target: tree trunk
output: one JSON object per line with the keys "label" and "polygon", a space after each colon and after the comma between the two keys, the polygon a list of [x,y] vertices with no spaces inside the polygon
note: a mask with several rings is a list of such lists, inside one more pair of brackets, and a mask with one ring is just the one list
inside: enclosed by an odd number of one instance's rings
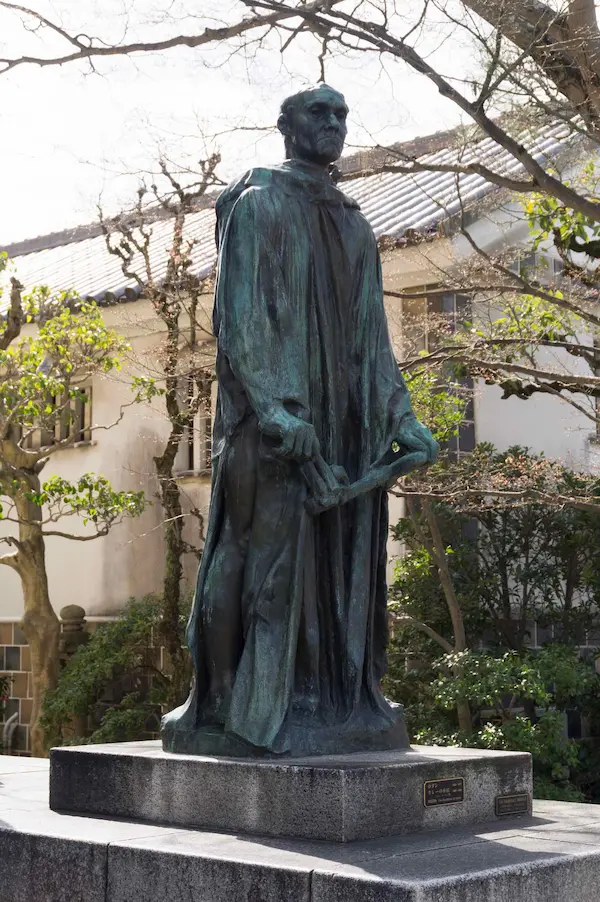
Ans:
{"label": "tree trunk", "polygon": [[20,624],[29,646],[31,654],[32,684],[32,711],[30,723],[30,741],[32,756],[45,758],[47,754],[44,732],[40,724],[41,711],[46,691],[56,688],[59,672],[59,646],[60,622],[50,602],[45,557],[44,537],[42,527],[42,510],[31,499],[31,493],[39,493],[41,487],[38,474],[30,470],[20,469],[20,478],[11,482],[11,497],[15,506],[19,524],[19,538],[13,542],[18,551],[7,561],[20,577],[24,600],[24,614]]}
{"label": "tree trunk", "polygon": [[[466,636],[462,612],[454,588],[450,571],[447,560],[447,555],[435,513],[428,499],[422,499],[422,506],[431,538],[428,549],[437,568],[446,603],[450,614],[453,630],[455,652],[462,652],[467,650]],[[472,731],[472,715],[468,701],[459,701],[456,706],[459,729],[469,735]],[[462,668],[458,666],[454,668],[456,676],[461,676]]]}
{"label": "tree trunk", "polygon": [[[31,654],[33,704],[30,725],[31,752],[34,757],[46,757],[47,753],[43,729],[40,725],[41,710],[46,691],[56,688],[59,672],[59,643],[60,625],[59,620],[50,603],[46,570],[44,540],[40,524],[31,522],[20,526],[22,551],[19,555],[18,570],[21,579],[24,598],[24,615],[20,624],[29,645]],[[27,532],[27,539],[22,535]]]}
{"label": "tree trunk", "polygon": [[181,583],[183,570],[182,560],[185,549],[183,538],[183,514],[179,490],[172,472],[174,455],[169,454],[169,444],[164,454],[159,458],[154,458],[161,489],[161,500],[165,515],[164,533],[165,541],[165,570],[163,584],[163,597],[160,633],[166,652],[171,680],[168,702],[170,707],[175,707],[184,701],[189,688],[189,669],[186,655],[183,648],[183,639],[181,621]]}
{"label": "tree trunk", "polygon": [[584,120],[590,129],[597,134],[600,120],[600,93],[598,77],[600,70],[600,36],[596,17],[594,0],[572,0],[559,12],[549,4],[533,0],[465,0],[466,6],[498,30],[521,50],[530,55]]}
{"label": "tree trunk", "polygon": [[471,734],[473,730],[471,710],[468,701],[462,701],[457,703],[457,714],[460,731],[466,733],[467,735]]}

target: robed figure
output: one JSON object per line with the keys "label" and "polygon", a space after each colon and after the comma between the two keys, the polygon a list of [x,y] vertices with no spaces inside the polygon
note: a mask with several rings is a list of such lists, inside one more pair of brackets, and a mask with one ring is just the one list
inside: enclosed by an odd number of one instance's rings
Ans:
{"label": "robed figure", "polygon": [[213,480],[210,516],[187,638],[196,676],[188,702],[162,719],[164,748],[176,752],[232,754],[313,754],[402,747],[408,744],[400,707],[390,705],[380,690],[387,638],[386,542],[388,533],[386,482],[403,457],[423,464],[435,459],[436,443],[415,417],[390,343],[384,310],[381,270],[375,236],[356,203],[334,185],[329,165],[340,156],[345,138],[347,109],[342,95],[323,85],[285,100],[278,124],[286,139],[287,160],[280,166],[250,170],[222,194],[217,203],[218,272],[213,316],[217,353],[218,400],[213,435]]}

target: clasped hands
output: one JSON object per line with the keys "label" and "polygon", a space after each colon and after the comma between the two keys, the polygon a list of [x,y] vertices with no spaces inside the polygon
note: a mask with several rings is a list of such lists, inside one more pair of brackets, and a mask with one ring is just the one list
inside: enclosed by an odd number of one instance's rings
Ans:
{"label": "clasped hands", "polygon": [[[325,506],[330,507],[336,503],[343,503],[345,491],[350,483],[343,467],[329,465],[320,454],[320,446],[314,427],[309,423],[283,409],[279,409],[260,421],[260,429],[266,435],[280,441],[272,450],[277,456],[296,461],[302,465],[302,471],[313,497],[323,500]],[[434,462],[439,451],[439,446],[427,428],[420,423],[413,414],[409,413],[402,419],[397,443],[404,456],[410,454],[419,456],[420,466],[428,465]]]}

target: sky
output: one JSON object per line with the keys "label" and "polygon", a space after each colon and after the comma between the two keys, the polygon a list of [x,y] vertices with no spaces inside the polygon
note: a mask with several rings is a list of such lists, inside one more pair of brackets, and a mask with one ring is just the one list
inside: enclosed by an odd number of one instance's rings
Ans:
{"label": "sky", "polygon": [[[281,99],[318,78],[318,45],[312,36],[297,40],[283,56],[274,39],[263,49],[244,54],[231,45],[207,50],[180,49],[96,63],[96,73],[83,63],[48,68],[23,67],[0,77],[0,171],[2,178],[0,213],[0,245],[95,221],[99,202],[108,215],[132,203],[140,179],[152,180],[148,174],[161,154],[175,164],[192,164],[213,149],[222,154],[221,174],[226,180],[251,166],[281,160],[282,140],[273,129]],[[343,91],[351,109],[347,147],[387,143],[451,127],[459,122],[457,108],[440,97],[428,82],[399,62],[363,55],[334,57],[327,65],[326,81]],[[211,14],[215,0],[34,0],[32,0],[30,6],[75,32],[91,33],[108,41],[149,37],[156,40],[177,33],[193,33],[207,26],[241,17],[238,0],[218,0],[219,18]],[[65,52],[65,44],[44,30],[26,32],[19,16],[0,10],[0,56]],[[417,37],[421,51],[433,56],[443,71],[467,73],[474,64],[469,49],[452,40],[441,24],[432,23]],[[419,0],[410,1],[413,15],[419,10]],[[193,19],[186,11],[192,6],[197,14]]]}

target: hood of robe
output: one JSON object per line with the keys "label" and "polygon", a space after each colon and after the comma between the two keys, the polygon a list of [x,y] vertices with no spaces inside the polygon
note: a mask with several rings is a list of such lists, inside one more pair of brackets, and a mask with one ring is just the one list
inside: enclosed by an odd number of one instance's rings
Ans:
{"label": "hood of robe", "polygon": [[215,205],[217,220],[217,245],[219,243],[232,209],[243,192],[252,187],[265,187],[274,183],[286,193],[297,197],[299,189],[305,192],[311,201],[322,201],[354,209],[360,209],[359,204],[336,186],[327,172],[310,164],[294,160],[288,160],[281,164],[271,167],[258,167],[249,170],[229,185],[219,196]]}

